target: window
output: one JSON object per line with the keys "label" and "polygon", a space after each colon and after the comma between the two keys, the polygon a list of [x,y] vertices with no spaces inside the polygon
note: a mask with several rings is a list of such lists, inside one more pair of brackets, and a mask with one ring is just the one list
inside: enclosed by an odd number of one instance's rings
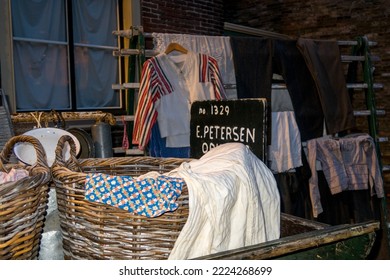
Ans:
{"label": "window", "polygon": [[112,55],[112,51],[117,48],[118,38],[111,33],[118,29],[119,17],[118,0],[55,0],[12,0],[11,5],[15,90],[16,94],[16,111],[48,110],[50,109],[79,111],[84,110],[120,109],[122,105],[120,94],[112,89],[112,84],[118,83],[120,66],[117,58]]}

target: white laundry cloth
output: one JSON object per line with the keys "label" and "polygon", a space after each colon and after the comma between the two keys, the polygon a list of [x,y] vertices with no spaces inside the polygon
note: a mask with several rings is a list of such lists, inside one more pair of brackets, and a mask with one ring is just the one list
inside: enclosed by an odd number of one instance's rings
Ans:
{"label": "white laundry cloth", "polygon": [[264,163],[260,160],[244,145],[240,143],[226,143],[211,150],[198,160],[194,160],[184,163],[178,168],[170,172],[168,176],[182,177],[186,182],[189,193],[189,216],[170,254],[169,259],[188,259],[276,239],[280,237],[280,203],[279,194],[274,176]]}
{"label": "white laundry cloth", "polygon": [[234,88],[226,88],[226,94],[228,99],[237,99],[237,92],[235,87],[236,83],[232,49],[231,51],[230,37],[226,36],[209,36],[201,35],[179,34],[157,33],[152,33],[154,48],[154,50],[160,53],[164,52],[168,45],[172,42],[178,43],[187,49],[195,52],[207,54],[213,57],[217,60],[224,85],[234,85]]}
{"label": "white laundry cloth", "polygon": [[300,133],[296,120],[294,110],[288,90],[283,88],[272,89],[271,102],[271,141],[268,154],[269,155],[270,169],[276,173],[286,172],[298,167],[302,166],[302,149]]}
{"label": "white laundry cloth", "polygon": [[269,158],[271,170],[277,173],[288,171],[303,165],[302,164],[301,143],[299,130],[295,118],[294,112],[290,111],[286,111],[282,112],[272,112],[271,115],[272,122],[271,129],[271,144],[269,147]]}

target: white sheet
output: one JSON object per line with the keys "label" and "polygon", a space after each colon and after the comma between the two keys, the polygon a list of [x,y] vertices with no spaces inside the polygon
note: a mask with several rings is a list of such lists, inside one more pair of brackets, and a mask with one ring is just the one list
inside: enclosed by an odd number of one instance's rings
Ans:
{"label": "white sheet", "polygon": [[279,238],[280,234],[280,203],[279,194],[273,174],[262,161],[255,156],[246,146],[240,143],[227,143],[219,146],[211,150],[200,159],[184,163],[178,168],[169,173],[169,176],[180,176],[185,179],[189,192],[189,217],[179,236],[171,253],[169,259],[188,259],[263,242]]}

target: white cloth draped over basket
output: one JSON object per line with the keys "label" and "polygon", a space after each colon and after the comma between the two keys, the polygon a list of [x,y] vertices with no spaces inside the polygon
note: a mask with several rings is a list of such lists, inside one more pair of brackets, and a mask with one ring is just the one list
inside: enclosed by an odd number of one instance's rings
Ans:
{"label": "white cloth draped over basket", "polygon": [[280,201],[279,194],[273,174],[262,161],[255,156],[246,146],[240,143],[227,143],[213,149],[199,159],[184,163],[174,170],[168,173],[169,176],[182,177],[186,182],[189,193],[189,217],[180,234],[168,259],[188,259],[272,240],[280,237]]}

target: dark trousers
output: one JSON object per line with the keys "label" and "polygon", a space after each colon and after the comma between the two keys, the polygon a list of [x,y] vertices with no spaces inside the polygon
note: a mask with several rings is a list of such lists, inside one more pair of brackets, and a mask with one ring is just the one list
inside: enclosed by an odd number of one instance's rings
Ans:
{"label": "dark trousers", "polygon": [[297,46],[301,52],[305,60],[311,74],[317,86],[317,90],[324,115],[327,128],[329,134],[333,134],[341,131],[355,127],[355,120],[353,114],[353,110],[346,86],[346,80],[344,75],[344,71],[341,66],[341,56],[337,42],[332,40],[322,40],[298,39]]}
{"label": "dark trousers", "polygon": [[342,72],[340,61],[340,56],[337,45],[333,42],[314,42],[310,40],[285,40],[244,37],[231,37],[231,43],[235,68],[238,98],[267,98],[268,103],[271,99],[272,73],[281,74],[290,94],[298,127],[300,131],[302,142],[322,136],[324,122],[329,133],[332,134],[353,128],[355,124],[352,107],[346,88],[345,79]]}
{"label": "dark trousers", "polygon": [[302,141],[306,141],[315,138],[321,137],[323,134],[323,126],[324,116],[317,90],[313,77],[312,77],[303,57],[296,45],[296,40],[274,40],[273,53],[273,72],[282,75],[285,82],[291,98],[298,127],[300,131]]}
{"label": "dark trousers", "polygon": [[272,76],[272,40],[268,39],[249,37],[231,37],[231,45],[235,70],[238,99],[249,98],[266,98],[269,103],[271,96]]}
{"label": "dark trousers", "polygon": [[380,210],[379,206],[380,200],[375,196],[371,197],[369,190],[358,190],[346,191],[333,195],[331,193],[325,177],[322,171],[318,171],[318,180],[321,199],[321,203],[323,208],[323,212],[317,218],[318,221],[332,225],[363,222],[375,219],[380,220]]}

